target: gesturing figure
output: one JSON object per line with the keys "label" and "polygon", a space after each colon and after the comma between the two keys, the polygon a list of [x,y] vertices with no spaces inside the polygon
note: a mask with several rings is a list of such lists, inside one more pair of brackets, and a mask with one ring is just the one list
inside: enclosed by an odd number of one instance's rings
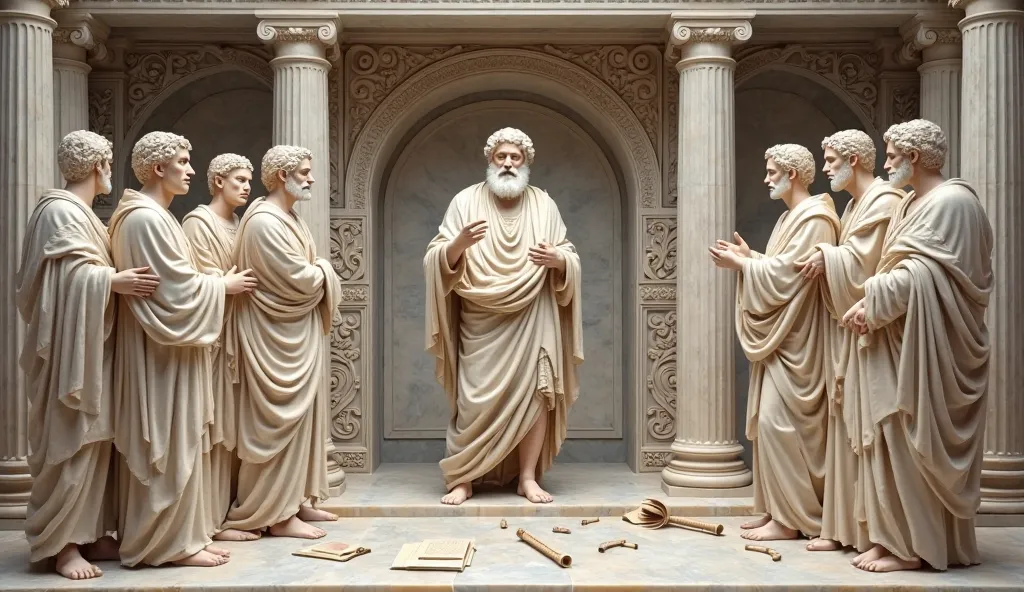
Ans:
{"label": "gesturing figure", "polygon": [[229,510],[224,528],[250,531],[268,528],[271,535],[318,539],[327,532],[306,522],[336,520],[338,516],[303,503],[329,497],[326,453],[328,396],[324,374],[328,352],[326,340],[341,296],[340,281],[329,262],[317,255],[314,239],[308,227],[293,209],[296,202],[312,199],[312,153],[303,147],[281,145],[270,148],[261,161],[261,179],[270,194],[253,202],[240,223],[234,254],[236,265],[255,271],[261,287],[235,304],[237,343],[233,346],[239,384],[238,455],[241,460],[236,501]]}
{"label": "gesturing figure", "polygon": [[716,266],[738,271],[736,329],[750,367],[746,435],[753,442],[754,508],[767,514],[764,520],[744,525],[742,537],[755,540],[794,539],[800,534],[813,537],[820,533],[825,464],[826,390],[825,362],[820,348],[808,345],[824,343],[829,318],[820,296],[818,284],[803,280],[794,262],[809,256],[820,243],[835,244],[840,224],[829,194],[811,196],[808,190],[815,173],[814,158],[805,147],[792,144],[775,145],[765,153],[767,174],[764,181],[770,187],[770,197],[783,200],[789,209],[780,216],[763,255],[752,251],[745,245],[720,241],[709,250]]}
{"label": "gesturing figure", "polygon": [[448,492],[441,503],[459,505],[472,496],[474,483],[503,486],[518,478],[518,493],[536,504],[553,500],[537,481],[552,464],[567,433],[567,411],[578,396],[577,366],[583,362],[580,259],[569,239],[556,204],[544,191],[529,185],[529,168],[535,153],[531,140],[521,131],[505,127],[488,138],[484,151],[488,164],[486,181],[466,188],[454,197],[423,261],[426,279],[426,349],[436,357],[436,377],[446,391],[452,411],[446,437],[446,457],[439,463]]}
{"label": "gesturing figure", "polygon": [[67,186],[43,193],[27,224],[21,263],[15,280],[18,311],[28,326],[19,364],[25,373],[30,411],[28,418],[32,488],[27,507],[25,530],[32,562],[55,556],[57,572],[70,579],[86,579],[101,576],[103,571],[86,560],[118,560],[117,543],[105,533],[117,529],[111,473],[114,408],[113,401],[113,331],[116,307],[112,292],[146,298],[154,291],[159,279],[144,267],[116,272],[105,227],[91,208],[94,196],[111,192],[112,143],[90,131],[73,131],[60,141],[57,152],[59,168]]}
{"label": "gesturing figure", "polygon": [[859,489],[872,548],[853,561],[860,569],[876,572],[916,569],[925,561],[934,569],[945,570],[949,564],[978,564],[980,560],[975,534],[975,515],[979,507],[991,343],[984,317],[993,285],[992,252],[994,239],[992,226],[974,189],[961,179],[944,179],[941,173],[947,151],[946,136],[936,124],[923,119],[890,126],[883,139],[887,142],[885,167],[893,186],[914,188],[893,213],[875,276],[865,280],[863,297],[844,314],[844,324],[862,334],[858,356],[859,372],[847,377],[847,390],[858,389],[858,407],[850,437],[862,451]]}

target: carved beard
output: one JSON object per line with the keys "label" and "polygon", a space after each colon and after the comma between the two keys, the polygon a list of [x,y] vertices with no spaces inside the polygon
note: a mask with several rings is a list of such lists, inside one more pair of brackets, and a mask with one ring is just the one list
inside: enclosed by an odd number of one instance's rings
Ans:
{"label": "carved beard", "polygon": [[307,187],[304,188],[289,174],[285,183],[285,190],[289,195],[293,197],[298,201],[306,202],[310,200],[312,196],[311,192],[311,188]]}
{"label": "carved beard", "polygon": [[113,188],[112,185],[112,175],[101,175],[101,189],[100,193],[105,195],[111,193]]}
{"label": "carved beard", "polygon": [[774,200],[778,200],[791,192],[792,188],[790,179],[787,176],[783,178],[781,182],[775,185],[775,187],[770,189],[770,197]]}
{"label": "carved beard", "polygon": [[505,200],[511,200],[516,199],[522,195],[529,183],[529,165],[523,164],[519,169],[514,168],[507,174],[500,174],[505,172],[504,167],[497,166],[492,163],[488,165],[486,177],[487,186],[498,198]]}
{"label": "carved beard", "polygon": [[913,165],[908,159],[904,159],[901,164],[890,172],[888,178],[890,184],[897,188],[906,186],[908,182],[913,175],[914,170]]}
{"label": "carved beard", "polygon": [[848,161],[844,161],[840,169],[831,180],[830,184],[832,191],[844,191],[854,176],[854,172],[852,167]]}

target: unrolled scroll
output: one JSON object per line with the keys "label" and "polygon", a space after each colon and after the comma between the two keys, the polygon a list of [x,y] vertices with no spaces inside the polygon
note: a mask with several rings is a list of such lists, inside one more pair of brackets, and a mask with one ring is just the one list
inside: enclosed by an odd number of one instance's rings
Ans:
{"label": "unrolled scroll", "polygon": [[553,549],[540,541],[535,537],[521,528],[517,530],[517,536],[529,545],[544,555],[564,568],[571,565],[572,559],[569,555],[563,554]]}
{"label": "unrolled scroll", "polygon": [[763,553],[771,556],[772,560],[777,562],[781,560],[781,554],[773,549],[766,547],[757,545],[748,544],[744,546],[745,550]]}

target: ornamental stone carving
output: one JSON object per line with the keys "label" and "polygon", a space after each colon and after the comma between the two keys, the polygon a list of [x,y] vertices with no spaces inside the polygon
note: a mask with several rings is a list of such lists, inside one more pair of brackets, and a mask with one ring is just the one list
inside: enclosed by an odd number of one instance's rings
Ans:
{"label": "ornamental stone carving", "polygon": [[651,452],[653,451],[644,451],[642,454],[642,463],[644,468],[651,469],[659,469],[667,466],[668,460],[671,456],[671,452],[665,451]]}
{"label": "ornamental stone carving", "polygon": [[104,60],[107,55],[107,48],[105,43],[109,34],[109,27],[86,12],[75,10],[65,10],[53,15],[58,24],[52,34],[53,44],[67,44],[79,47],[88,52],[88,57],[94,60]]}
{"label": "ornamental stone carving", "polygon": [[646,380],[648,399],[645,403],[647,420],[647,434],[650,440],[659,441],[671,441],[675,438],[676,396],[676,332],[677,314],[674,310],[664,311],[649,310],[647,314],[648,342],[647,356],[650,362],[648,368]]}
{"label": "ornamental stone carving", "polygon": [[646,279],[663,280],[671,280],[676,278],[676,244],[677,226],[675,218],[649,218],[646,222],[644,271]]}
{"label": "ornamental stone carving", "polygon": [[926,17],[916,17],[899,28],[904,43],[900,50],[899,58],[906,63],[912,63],[921,60],[925,51],[931,49],[939,49],[943,46],[953,46],[948,48],[950,55],[959,55],[962,42],[962,34],[959,28],[957,19],[930,19]]}
{"label": "ornamental stone carving", "polygon": [[644,285],[640,287],[640,300],[647,302],[658,301],[671,302],[676,300],[677,289],[675,285]]}
{"label": "ornamental stone carving", "polygon": [[340,153],[342,149],[339,144],[341,122],[340,117],[340,105],[341,101],[340,88],[341,68],[333,67],[328,74],[328,115],[329,137],[330,191],[329,200],[331,208],[339,208],[344,206],[341,185]]}
{"label": "ornamental stone carving", "polygon": [[352,441],[361,435],[361,381],[359,369],[362,357],[361,346],[361,327],[363,311],[345,308],[343,304],[338,315],[334,315],[331,336],[330,409],[330,419],[331,435],[335,441]]}
{"label": "ornamental stone carving", "polygon": [[675,208],[678,200],[678,133],[679,81],[680,75],[674,64],[667,64],[665,74],[665,94],[666,98],[665,117],[665,146],[662,159],[665,183],[664,196],[664,206]]}
{"label": "ornamental stone carving", "polygon": [[[257,27],[257,36],[266,43],[291,42],[319,42],[327,46],[332,46],[338,41],[339,29],[338,24],[331,20],[326,20],[321,16],[307,17],[290,15],[285,11],[276,11],[266,13],[268,17],[260,21]],[[256,16],[263,16],[263,12]]]}
{"label": "ornamental stone carving", "polygon": [[343,282],[358,281],[364,278],[365,274],[363,253],[364,247],[363,218],[332,218],[330,225],[330,260],[335,271]]}

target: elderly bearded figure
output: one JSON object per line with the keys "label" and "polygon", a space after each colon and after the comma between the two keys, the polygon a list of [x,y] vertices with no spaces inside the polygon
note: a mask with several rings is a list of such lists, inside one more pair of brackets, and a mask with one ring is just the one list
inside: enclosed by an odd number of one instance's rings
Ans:
{"label": "elderly bearded figure", "polygon": [[520,130],[505,127],[488,138],[484,152],[488,164],[486,181],[466,188],[454,197],[424,259],[427,298],[426,347],[436,358],[436,378],[445,388],[452,411],[447,433],[446,458],[439,462],[448,492],[441,503],[460,504],[470,497],[476,484],[503,486],[518,478],[518,493],[535,503],[549,503],[553,498],[539,486],[538,479],[552,464],[567,433],[567,411],[577,397],[577,366],[583,362],[581,316],[581,272],[579,256],[569,239],[556,204],[544,191],[529,185],[529,167],[535,156],[531,140]]}

